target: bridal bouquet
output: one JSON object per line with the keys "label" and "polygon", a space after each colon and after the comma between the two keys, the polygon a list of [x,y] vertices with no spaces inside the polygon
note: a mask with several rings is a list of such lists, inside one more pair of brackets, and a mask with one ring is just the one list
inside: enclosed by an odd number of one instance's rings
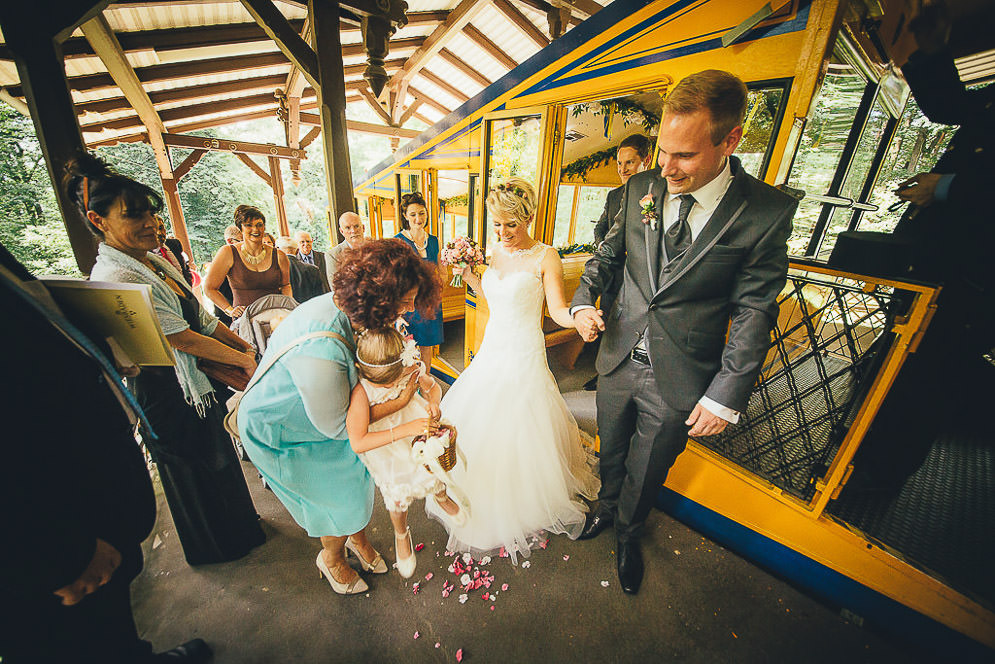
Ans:
{"label": "bridal bouquet", "polygon": [[[441,259],[444,264],[459,268],[472,267],[483,264],[484,256],[476,242],[470,238],[461,236],[448,243],[442,252]],[[461,274],[454,274],[450,285],[456,287],[462,287],[464,282]]]}

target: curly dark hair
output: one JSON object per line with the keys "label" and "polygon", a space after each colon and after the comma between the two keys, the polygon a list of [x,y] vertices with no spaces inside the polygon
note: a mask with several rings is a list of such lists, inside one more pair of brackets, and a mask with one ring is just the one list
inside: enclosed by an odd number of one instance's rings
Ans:
{"label": "curly dark hair", "polygon": [[428,211],[428,207],[424,198],[421,193],[417,192],[401,195],[399,207],[400,207],[400,225],[403,230],[407,230],[411,227],[405,216],[406,211],[409,206],[415,204],[420,205]]}
{"label": "curly dark hair", "polygon": [[74,202],[84,218],[88,229],[97,237],[103,240],[103,233],[87,219],[87,212],[92,211],[103,217],[108,214],[112,205],[119,199],[123,201],[125,217],[140,217],[147,212],[157,213],[161,211],[163,204],[161,196],[148,186],[116,172],[105,162],[88,152],[82,152],[66,163],[66,170],[62,184],[67,195]]}
{"label": "curly dark hair", "polygon": [[399,316],[400,300],[413,289],[418,289],[414,305],[424,318],[433,318],[441,300],[442,286],[438,272],[431,263],[426,262],[406,243],[398,238],[371,240],[358,249],[343,250],[338,268],[331,279],[337,305],[348,317],[354,326],[361,329],[372,329],[392,326]]}
{"label": "curly dark hair", "polygon": [[234,224],[240,228],[251,220],[258,219],[265,221],[265,217],[263,214],[257,207],[243,204],[236,207],[234,214]]}

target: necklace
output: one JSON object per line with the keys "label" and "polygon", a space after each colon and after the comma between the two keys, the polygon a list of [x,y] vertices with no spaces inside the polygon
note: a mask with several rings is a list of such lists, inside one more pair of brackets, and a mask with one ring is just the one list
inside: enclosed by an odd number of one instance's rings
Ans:
{"label": "necklace", "polygon": [[427,233],[423,235],[423,240],[420,242],[415,238],[413,233],[409,229],[407,233],[409,238],[415,246],[418,251],[420,252],[424,252],[427,245]]}
{"label": "necklace", "polygon": [[264,244],[261,252],[257,254],[249,253],[245,245],[244,244],[241,250],[242,256],[245,262],[254,266],[258,265],[262,262],[266,255],[266,249]]}

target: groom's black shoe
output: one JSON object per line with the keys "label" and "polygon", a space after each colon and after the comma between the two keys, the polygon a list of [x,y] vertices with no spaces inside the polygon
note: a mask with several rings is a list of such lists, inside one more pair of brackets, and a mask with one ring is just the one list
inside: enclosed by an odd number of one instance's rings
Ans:
{"label": "groom's black shoe", "polygon": [[635,539],[617,541],[617,569],[619,581],[623,591],[627,594],[633,595],[638,592],[643,577],[644,567],[639,541]]}
{"label": "groom's black shoe", "polygon": [[587,514],[585,525],[578,539],[583,540],[592,539],[614,523],[614,518],[611,514],[601,511]]}

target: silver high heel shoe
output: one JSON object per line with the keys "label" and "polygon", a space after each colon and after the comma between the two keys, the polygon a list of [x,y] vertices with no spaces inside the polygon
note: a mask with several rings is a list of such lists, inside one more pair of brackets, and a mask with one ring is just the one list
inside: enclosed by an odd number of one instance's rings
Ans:
{"label": "silver high heel shoe", "polygon": [[339,594],[348,595],[359,594],[365,592],[369,589],[365,581],[357,575],[356,579],[350,583],[339,583],[333,576],[323,559],[322,553],[320,550],[316,560],[316,564],[320,572],[320,576],[324,577],[329,583],[334,591]]}
{"label": "silver high heel shoe", "polygon": [[402,559],[399,554],[399,548],[398,544],[400,541],[396,532],[394,536],[395,540],[395,545],[396,561],[395,565],[400,575],[404,578],[410,578],[414,573],[416,566],[416,557],[411,537],[410,528],[408,528],[405,534],[411,554],[407,557]]}
{"label": "silver high heel shoe", "polygon": [[364,571],[376,574],[386,574],[389,570],[381,554],[377,551],[373,561],[368,561],[364,558],[357,545],[349,537],[345,544],[345,549],[356,557]]}

